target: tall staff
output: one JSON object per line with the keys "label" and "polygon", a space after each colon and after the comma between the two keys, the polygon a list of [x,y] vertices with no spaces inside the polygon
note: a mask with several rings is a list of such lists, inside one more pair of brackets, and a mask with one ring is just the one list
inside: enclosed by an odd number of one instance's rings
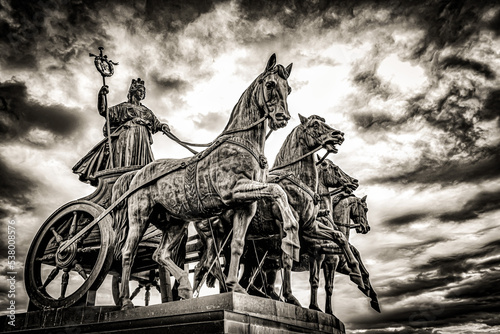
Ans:
{"label": "tall staff", "polygon": [[[99,47],[100,54],[96,55],[89,52],[89,57],[94,57],[94,63],[96,68],[101,75],[103,82],[103,86],[106,86],[105,79],[107,77],[111,77],[114,73],[114,66],[119,64],[108,59],[107,55],[103,55],[104,47]],[[107,94],[104,94],[105,112],[106,119],[107,135],[106,135],[108,143],[109,151],[110,167],[114,169],[113,151],[111,143],[111,136],[110,129],[109,114],[107,100]]]}

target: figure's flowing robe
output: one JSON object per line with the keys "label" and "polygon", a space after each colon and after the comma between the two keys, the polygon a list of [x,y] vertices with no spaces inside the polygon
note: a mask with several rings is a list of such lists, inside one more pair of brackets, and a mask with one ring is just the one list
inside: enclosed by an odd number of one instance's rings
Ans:
{"label": "figure's flowing robe", "polygon": [[[141,104],[137,105],[128,102],[124,102],[108,109],[109,115],[112,148],[114,167],[143,166],[154,160],[151,144],[153,143],[152,136],[157,131],[161,130],[161,123],[151,110]],[[109,169],[111,165],[107,146],[109,142],[104,138],[73,167],[73,172],[79,175],[81,181],[93,181],[96,173],[105,169]],[[105,124],[103,132],[107,137],[107,128]]]}

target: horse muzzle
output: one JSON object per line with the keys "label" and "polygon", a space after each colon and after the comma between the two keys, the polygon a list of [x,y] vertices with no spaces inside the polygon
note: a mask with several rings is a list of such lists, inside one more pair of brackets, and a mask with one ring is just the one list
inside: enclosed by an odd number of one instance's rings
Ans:
{"label": "horse muzzle", "polygon": [[277,129],[285,127],[288,123],[290,116],[288,112],[282,111],[279,111],[275,112],[271,112],[269,116],[269,127],[273,130],[277,130]]}
{"label": "horse muzzle", "polygon": [[335,132],[329,134],[323,139],[323,143],[322,144],[323,148],[327,150],[327,151],[335,154],[338,153],[338,149],[337,149],[336,145],[340,145],[343,143],[344,139],[344,133],[339,131],[333,131]]}

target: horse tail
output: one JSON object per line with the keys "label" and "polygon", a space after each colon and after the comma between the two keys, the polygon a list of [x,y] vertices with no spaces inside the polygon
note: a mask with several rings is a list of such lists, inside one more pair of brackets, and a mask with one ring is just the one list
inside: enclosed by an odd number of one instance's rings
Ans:
{"label": "horse tail", "polygon": [[[128,210],[127,199],[125,199],[115,207],[112,214],[113,218],[113,229],[116,233],[116,239],[114,251],[114,258],[118,260],[121,259],[122,253],[122,249],[127,237],[129,229],[128,218]],[[129,188],[131,182],[137,171],[132,171],[126,173],[119,177],[113,186],[112,193],[111,203],[113,203],[119,199]]]}

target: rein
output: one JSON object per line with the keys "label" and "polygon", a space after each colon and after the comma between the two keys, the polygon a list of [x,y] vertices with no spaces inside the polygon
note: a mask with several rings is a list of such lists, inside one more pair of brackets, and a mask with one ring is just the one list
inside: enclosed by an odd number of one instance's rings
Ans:
{"label": "rein", "polygon": [[[232,134],[249,130],[265,121],[270,114],[269,107],[267,106],[267,102],[265,98],[264,89],[262,84],[260,87],[260,94],[259,94],[264,102],[263,106],[258,108],[264,111],[264,116],[259,119],[253,123],[245,127],[237,129],[222,132],[217,138],[225,135]],[[215,141],[205,144],[192,143],[180,140],[177,136],[170,132],[162,132],[166,135],[171,139],[187,149],[194,154],[199,153],[188,146],[203,147],[208,147],[212,145]],[[275,72],[273,72],[266,75],[258,81],[260,85],[262,83],[262,79]],[[266,136],[266,140],[272,132],[271,129]]]}
{"label": "rein", "polygon": [[324,147],[320,146],[319,147],[287,163],[279,166],[274,167],[268,172],[271,172],[275,170],[282,169],[291,165],[302,160],[307,157],[315,153]]}

